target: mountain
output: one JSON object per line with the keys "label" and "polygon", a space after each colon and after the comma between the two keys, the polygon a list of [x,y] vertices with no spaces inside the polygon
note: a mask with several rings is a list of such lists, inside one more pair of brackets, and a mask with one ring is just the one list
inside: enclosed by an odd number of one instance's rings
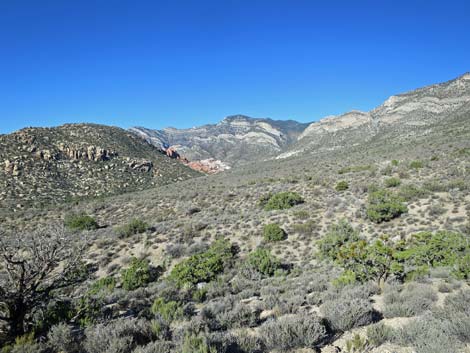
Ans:
{"label": "mountain", "polygon": [[295,143],[290,146],[287,151],[279,155],[278,158],[284,158],[309,152],[314,153],[324,150],[332,150],[361,145],[368,142],[388,140],[395,143],[401,140],[412,138],[429,134],[431,130],[441,129],[446,125],[460,119],[465,123],[469,123],[470,103],[470,73],[467,73],[453,80],[417,89],[407,93],[391,96],[383,104],[369,112],[353,111],[337,116],[327,117],[311,124],[306,128]]}
{"label": "mountain", "polygon": [[147,188],[201,175],[164,154],[160,150],[129,132],[120,128],[91,124],[69,124],[52,128],[26,128],[10,134],[0,136],[0,183],[1,187],[0,198],[0,206],[21,208],[27,205],[64,201],[69,199],[90,196],[100,196]]}
{"label": "mountain", "polygon": [[230,166],[235,166],[276,156],[293,143],[308,125],[291,120],[281,121],[269,119],[260,119],[239,115],[227,117],[217,124],[212,124],[186,129],[166,128],[162,130],[154,130],[141,127],[134,127],[129,130],[138,135],[159,148],[164,149],[171,147],[184,157],[192,161],[211,159],[219,160]]}

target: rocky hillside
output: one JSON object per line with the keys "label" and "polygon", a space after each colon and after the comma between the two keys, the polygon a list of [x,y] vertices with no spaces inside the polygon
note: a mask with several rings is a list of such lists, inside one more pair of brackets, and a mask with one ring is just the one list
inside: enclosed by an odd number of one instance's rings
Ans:
{"label": "rocky hillside", "polygon": [[395,143],[416,136],[425,136],[435,129],[439,130],[449,123],[457,119],[462,119],[464,123],[468,123],[470,115],[470,72],[455,79],[444,83],[429,86],[406,93],[393,96],[386,100],[383,104],[369,112],[352,111],[339,116],[330,116],[309,125],[299,137],[298,141],[291,146],[288,151],[278,156],[281,158],[311,152],[315,153],[321,150],[331,150],[360,145],[369,142],[391,140]]}
{"label": "rocky hillside", "polygon": [[257,161],[278,155],[294,142],[308,125],[291,120],[279,121],[268,119],[256,119],[241,115],[237,115],[228,117],[216,124],[212,124],[186,129],[166,128],[162,130],[154,130],[141,127],[136,127],[129,129],[161,149],[171,146],[181,155],[191,161],[214,159],[222,162],[230,166],[240,165],[249,162]]}
{"label": "rocky hillside", "polygon": [[130,133],[120,128],[90,124],[69,124],[52,128],[26,128],[8,135],[0,135],[0,190],[0,203],[2,207],[21,208],[29,205],[65,201],[71,199],[92,196],[99,196],[146,188],[193,177],[200,174],[163,154],[159,149]]}

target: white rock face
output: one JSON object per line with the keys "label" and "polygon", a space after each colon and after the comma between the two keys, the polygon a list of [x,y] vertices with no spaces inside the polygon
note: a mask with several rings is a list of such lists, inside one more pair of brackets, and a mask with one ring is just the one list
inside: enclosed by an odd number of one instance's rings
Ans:
{"label": "white rock face", "polygon": [[153,130],[142,128],[131,128],[132,131],[156,146],[182,146],[176,149],[180,154],[190,160],[201,160],[210,159],[219,160],[230,165],[234,165],[274,157],[296,140],[298,136],[308,125],[292,121],[277,121],[269,119],[255,119],[239,115],[226,118],[214,125],[206,125],[189,129],[182,129],[168,128],[161,130]]}
{"label": "white rock face", "polygon": [[381,105],[369,112],[352,111],[339,116],[327,117],[309,125],[299,137],[296,144],[280,156],[289,156],[293,153],[300,153],[305,150],[316,150],[338,148],[338,146],[352,146],[383,132],[392,131],[402,131],[402,135],[424,133],[425,129],[432,124],[452,116],[463,109],[468,109],[470,102],[470,73],[466,73],[454,80],[421,88],[407,93],[391,96]]}

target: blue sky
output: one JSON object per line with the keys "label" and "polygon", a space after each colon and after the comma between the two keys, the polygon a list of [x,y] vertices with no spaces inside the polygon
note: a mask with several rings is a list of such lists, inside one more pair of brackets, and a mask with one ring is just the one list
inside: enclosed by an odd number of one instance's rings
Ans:
{"label": "blue sky", "polygon": [[248,0],[138,1],[0,0],[0,134],[28,126],[51,126],[69,122],[93,122],[127,127],[135,125],[157,128],[168,126],[186,127],[215,122],[226,116],[239,113],[257,117],[314,121],[326,115],[337,114],[353,109],[370,110],[391,95],[426,85],[451,79],[470,70],[470,1],[381,1]]}

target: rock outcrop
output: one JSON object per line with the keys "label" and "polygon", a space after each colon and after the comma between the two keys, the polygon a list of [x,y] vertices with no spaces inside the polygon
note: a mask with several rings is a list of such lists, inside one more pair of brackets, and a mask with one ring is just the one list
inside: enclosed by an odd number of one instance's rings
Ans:
{"label": "rock outcrop", "polygon": [[228,165],[235,166],[250,162],[266,159],[278,155],[297,138],[308,125],[289,120],[285,121],[280,121],[268,119],[256,119],[241,115],[236,115],[225,118],[217,124],[206,125],[189,129],[182,129],[168,128],[161,130],[155,130],[138,127],[130,128],[132,132],[161,149],[167,151],[172,158],[183,156],[193,163],[200,162],[205,166],[211,163],[200,161],[211,160],[217,160]]}
{"label": "rock outcrop", "polygon": [[74,198],[114,194],[125,191],[138,190],[165,184],[201,175],[180,162],[169,157],[159,149],[125,130],[113,127],[89,124],[69,124],[54,128],[27,128],[8,135],[0,135],[0,162],[4,163],[0,171],[0,208],[5,209],[14,209],[41,204],[62,202]]}

